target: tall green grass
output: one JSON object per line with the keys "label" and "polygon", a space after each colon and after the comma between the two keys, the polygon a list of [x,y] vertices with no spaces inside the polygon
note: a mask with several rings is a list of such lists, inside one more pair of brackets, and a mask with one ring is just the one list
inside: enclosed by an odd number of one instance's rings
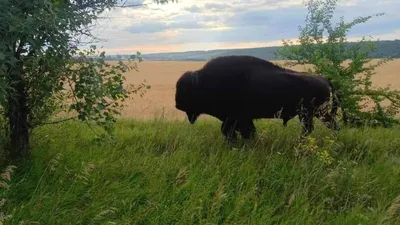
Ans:
{"label": "tall green grass", "polygon": [[3,173],[3,186],[0,190],[0,211],[4,224],[99,224],[295,224],[400,224],[400,129],[343,129],[336,138],[330,131],[318,123],[315,131],[307,141],[299,142],[300,127],[297,122],[292,122],[284,129],[281,121],[263,120],[257,122],[258,135],[256,140],[229,144],[225,143],[220,132],[220,123],[213,120],[200,120],[195,126],[184,122],[146,121],[148,122],[122,120],[117,124],[116,139],[93,140],[94,134],[86,125],[72,122],[44,127],[35,131],[32,141],[33,157],[31,161]]}

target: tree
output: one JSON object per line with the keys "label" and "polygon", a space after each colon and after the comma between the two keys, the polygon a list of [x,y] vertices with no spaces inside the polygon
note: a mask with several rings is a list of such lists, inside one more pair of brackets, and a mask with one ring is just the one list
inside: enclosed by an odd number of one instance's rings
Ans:
{"label": "tree", "polygon": [[[370,58],[370,54],[376,51],[376,42],[364,37],[359,41],[354,44],[347,43],[347,35],[351,28],[359,24],[364,23],[372,18],[384,15],[384,13],[379,13],[374,15],[363,17],[358,17],[349,22],[345,22],[342,16],[336,26],[332,26],[332,19],[336,6],[337,0],[305,0],[305,4],[308,9],[304,27],[299,26],[300,34],[298,38],[299,44],[289,41],[283,40],[283,47],[276,51],[276,56],[281,59],[288,59],[285,66],[304,65],[312,65],[308,72],[322,75],[330,79],[338,92],[342,117],[342,121],[346,124],[371,124],[387,126],[399,122],[395,117],[399,111],[400,103],[400,92],[396,90],[392,90],[388,87],[384,88],[376,88],[372,86],[371,77],[375,74],[374,70],[378,67],[391,60],[391,58],[384,58],[379,60],[374,64]],[[351,61],[347,64],[347,60]]]}
{"label": "tree", "polygon": [[[105,53],[97,51],[96,46],[91,46],[88,50],[80,51],[78,47],[82,38],[87,37],[93,37],[90,31],[94,28],[93,23],[104,10],[116,7],[134,7],[121,0],[40,0],[34,1],[0,0],[0,57],[0,120],[5,123],[0,134],[6,139],[6,147],[9,159],[23,159],[30,156],[30,131],[35,128],[44,124],[53,115],[62,110],[73,112],[80,121],[94,121],[110,132],[121,104],[130,94],[142,90],[144,85],[136,87],[125,87],[123,73],[137,66],[120,62],[114,66],[105,62]],[[156,3],[166,3],[168,0],[157,0]],[[132,55],[131,60],[141,60]]]}

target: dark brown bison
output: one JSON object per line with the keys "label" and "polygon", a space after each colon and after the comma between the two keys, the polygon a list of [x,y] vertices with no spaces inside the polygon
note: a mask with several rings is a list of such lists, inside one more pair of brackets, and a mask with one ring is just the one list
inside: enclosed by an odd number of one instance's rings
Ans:
{"label": "dark brown bison", "polygon": [[[196,71],[187,71],[177,80],[175,100],[177,109],[186,112],[189,122],[193,125],[201,114],[207,114],[215,117],[222,121],[221,131],[227,139],[237,139],[236,130],[246,139],[253,137],[256,130],[252,119],[269,118],[281,118],[285,127],[289,120],[298,115],[303,125],[302,135],[309,135],[314,129],[313,116],[319,117],[329,128],[337,130],[337,125],[335,119],[338,101],[331,83],[322,76],[315,76],[286,69],[262,59],[250,56],[224,56],[215,58],[206,63],[202,68]],[[332,110],[328,110],[331,92],[333,97]]]}

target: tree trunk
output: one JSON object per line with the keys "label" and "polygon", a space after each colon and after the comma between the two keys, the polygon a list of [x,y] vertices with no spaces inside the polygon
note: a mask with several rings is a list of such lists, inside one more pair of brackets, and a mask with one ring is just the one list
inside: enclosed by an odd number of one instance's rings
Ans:
{"label": "tree trunk", "polygon": [[30,157],[29,140],[28,113],[26,91],[25,83],[23,77],[22,63],[17,63],[13,69],[9,70],[8,82],[9,80],[9,86],[7,103],[7,113],[9,129],[9,142],[10,140],[8,151],[9,155],[9,159],[14,160],[24,159]]}

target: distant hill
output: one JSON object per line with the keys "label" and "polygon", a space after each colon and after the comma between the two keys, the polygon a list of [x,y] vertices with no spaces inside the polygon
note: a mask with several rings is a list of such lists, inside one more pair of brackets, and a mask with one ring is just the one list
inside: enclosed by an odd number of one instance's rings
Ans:
{"label": "distant hill", "polygon": [[159,60],[172,61],[206,61],[212,58],[220,56],[231,55],[250,55],[268,60],[275,59],[274,52],[280,47],[264,47],[260,48],[238,49],[215,50],[205,51],[195,51],[181,52],[161,53],[147,54],[143,54],[143,59],[151,61]]}
{"label": "distant hill", "polygon": [[[198,51],[176,52],[163,53],[143,54],[144,60],[155,61],[206,61],[212,58],[220,56],[231,55],[250,55],[264,59],[269,60],[275,60],[276,58],[274,52],[281,47],[261,47],[259,48],[237,49],[214,50],[206,51]],[[391,41],[377,41],[377,50],[370,56],[373,58],[382,58],[389,57],[400,58],[400,40],[395,40]],[[129,55],[120,55],[118,58],[127,58]],[[118,56],[109,56],[109,59],[117,59],[117,57]],[[356,43],[348,43],[348,47],[352,46]]]}

